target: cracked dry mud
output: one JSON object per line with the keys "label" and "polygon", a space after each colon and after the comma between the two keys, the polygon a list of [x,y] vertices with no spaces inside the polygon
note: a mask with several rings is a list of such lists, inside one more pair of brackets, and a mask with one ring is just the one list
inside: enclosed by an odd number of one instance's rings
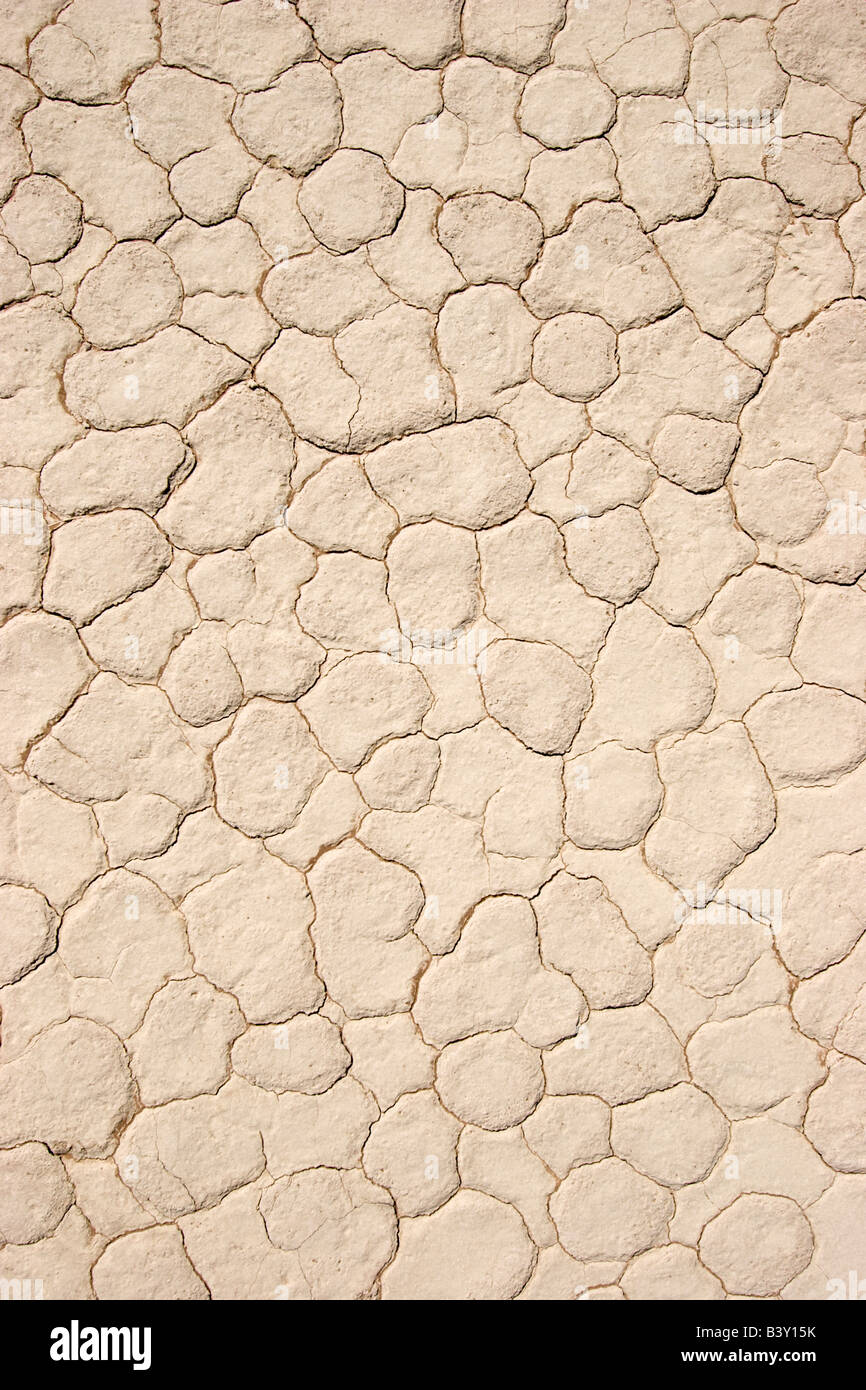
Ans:
{"label": "cracked dry mud", "polygon": [[[0,13],[0,475],[0,855],[0,1279],[54,1299],[716,1299],[853,1297],[866,1273],[866,201],[866,4],[848,0],[6,0]],[[773,115],[768,129],[696,131],[702,110]]]}

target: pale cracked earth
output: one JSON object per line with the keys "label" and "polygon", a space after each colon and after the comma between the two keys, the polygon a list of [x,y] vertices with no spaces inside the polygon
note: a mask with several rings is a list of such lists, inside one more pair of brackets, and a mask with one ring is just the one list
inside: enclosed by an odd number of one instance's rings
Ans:
{"label": "pale cracked earth", "polygon": [[2,0],[0,664],[0,904],[0,1292],[5,1297],[231,1299],[828,1299],[866,1294],[866,2],[834,0]]}

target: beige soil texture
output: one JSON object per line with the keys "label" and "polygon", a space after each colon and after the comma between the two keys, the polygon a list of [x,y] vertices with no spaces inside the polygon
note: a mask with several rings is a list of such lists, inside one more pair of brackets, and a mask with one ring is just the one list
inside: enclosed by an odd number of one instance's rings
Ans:
{"label": "beige soil texture", "polygon": [[866,0],[15,0],[0,7],[0,1192],[0,1284],[4,1297],[345,1300],[832,1299],[866,1288]]}

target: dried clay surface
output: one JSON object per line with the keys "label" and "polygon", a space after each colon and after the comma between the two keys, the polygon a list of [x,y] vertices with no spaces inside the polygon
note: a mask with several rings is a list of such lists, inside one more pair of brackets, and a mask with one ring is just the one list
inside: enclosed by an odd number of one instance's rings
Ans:
{"label": "dried clay surface", "polygon": [[10,1295],[51,1299],[551,1300],[834,1299],[866,1291],[866,32],[865,0],[6,0],[0,21],[0,1282]]}

